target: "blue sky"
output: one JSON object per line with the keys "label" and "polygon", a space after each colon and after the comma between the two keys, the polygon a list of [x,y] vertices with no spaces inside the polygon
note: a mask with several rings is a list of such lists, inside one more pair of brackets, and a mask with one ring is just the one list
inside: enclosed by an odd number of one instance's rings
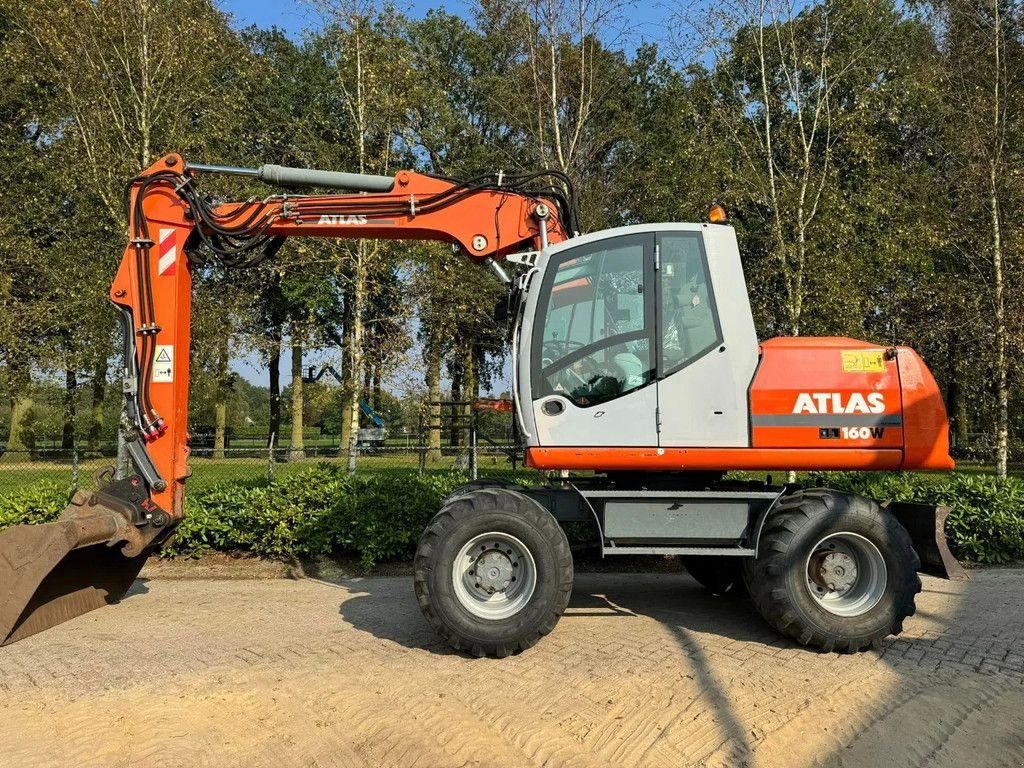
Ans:
{"label": "blue sky", "polygon": [[[236,26],[242,27],[254,24],[261,27],[277,26],[293,37],[298,38],[304,29],[316,25],[316,14],[301,0],[221,0],[220,7],[234,16]],[[664,39],[669,27],[674,8],[682,8],[695,0],[673,0],[648,2],[637,0],[623,6],[622,15],[629,27],[625,41],[617,41],[622,47],[631,48],[643,41]],[[473,3],[460,0],[441,2],[434,0],[395,0],[395,6],[412,17],[423,17],[429,9],[442,8],[457,15],[468,16]]]}

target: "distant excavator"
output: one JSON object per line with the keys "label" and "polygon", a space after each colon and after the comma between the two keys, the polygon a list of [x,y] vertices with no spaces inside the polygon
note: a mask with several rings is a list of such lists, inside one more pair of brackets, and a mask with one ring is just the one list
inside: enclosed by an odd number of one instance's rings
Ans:
{"label": "distant excavator", "polygon": [[[403,170],[389,177],[267,166],[254,169],[192,164],[171,153],[128,183],[129,242],[110,293],[124,328],[124,392],[129,419],[123,431],[135,471],[121,480],[104,473],[95,492],[78,492],[58,523],[13,528],[0,535],[0,640],[8,644],[122,597],[148,558],[170,539],[181,520],[188,469],[187,431],[192,267],[202,257],[239,269],[272,257],[287,237],[420,239],[446,241],[508,283],[515,412],[529,467],[553,471],[547,484],[530,487],[483,481],[468,484],[449,497],[423,534],[415,558],[415,593],[425,617],[455,648],[500,657],[525,649],[554,628],[570,597],[574,566],[562,522],[592,523],[603,555],[681,555],[694,576],[717,594],[745,590],[768,623],[798,642],[827,650],[856,651],[876,644],[913,614],[920,560],[955,568],[942,537],[942,510],[916,505],[889,505],[834,490],[726,478],[730,470],[950,470],[947,416],[934,378],[914,350],[840,338],[757,339],[734,230],[718,206],[707,223],[643,224],[578,235],[572,187],[562,173],[486,174],[462,182]],[[201,190],[201,179],[210,174],[248,175],[285,190],[260,199],[214,204]],[[344,189],[344,193],[296,194],[300,187]]]}
{"label": "distant excavator", "polygon": [[[373,427],[359,428],[357,434],[357,445],[371,447],[378,447],[383,446],[386,438],[386,424],[382,416],[365,400],[360,400],[359,405],[360,411],[369,421]],[[344,384],[342,377],[332,365],[323,364],[318,371],[315,366],[308,367],[307,374],[303,379],[305,383],[313,384],[319,382],[324,376],[329,374],[340,386]]]}

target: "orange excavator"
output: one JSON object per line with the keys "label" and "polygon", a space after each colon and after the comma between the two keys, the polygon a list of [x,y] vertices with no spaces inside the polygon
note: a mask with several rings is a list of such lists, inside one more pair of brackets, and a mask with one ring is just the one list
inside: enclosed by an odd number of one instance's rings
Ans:
{"label": "orange excavator", "polygon": [[[552,629],[570,599],[574,565],[562,523],[592,523],[603,555],[680,555],[693,577],[717,594],[747,592],[764,619],[799,643],[849,652],[876,644],[913,614],[921,560],[948,573],[958,568],[942,536],[943,510],[919,505],[887,504],[829,489],[727,479],[729,470],[951,470],[945,410],[935,381],[915,351],[842,338],[757,339],[734,231],[717,206],[709,223],[635,225],[579,236],[569,180],[557,172],[483,175],[463,182],[409,171],[377,176],[266,165],[255,169],[193,164],[173,153],[155,163],[125,187],[130,239],[110,293],[124,329],[124,391],[127,419],[122,429],[133,471],[125,478],[102,472],[94,492],[77,492],[59,521],[0,532],[0,644],[13,642],[123,597],[150,556],[166,544],[183,518],[187,465],[191,268],[202,258],[241,268],[271,258],[289,236],[447,241],[474,261],[491,267],[508,288],[515,415],[530,467],[553,471],[545,484],[529,487],[494,481],[472,482],[450,495],[424,532],[415,557],[415,592],[426,620],[454,646],[473,653],[503,656],[527,648]],[[261,199],[216,204],[200,191],[204,175],[248,175],[283,190]],[[345,190],[338,193],[298,194],[298,188]]]}

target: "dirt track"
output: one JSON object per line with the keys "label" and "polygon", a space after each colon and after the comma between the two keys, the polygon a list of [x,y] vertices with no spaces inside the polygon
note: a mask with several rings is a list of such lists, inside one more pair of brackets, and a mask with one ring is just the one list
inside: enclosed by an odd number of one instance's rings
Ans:
{"label": "dirt track", "polygon": [[0,766],[424,766],[786,766],[833,765],[1024,766],[1024,571],[984,571],[963,584],[926,579],[917,615],[883,653],[845,657],[795,648],[764,627],[746,602],[724,603],[708,597],[686,575],[580,575],[568,613],[551,636],[525,655],[503,661],[466,659],[438,644],[418,614],[408,578],[338,582],[148,580],[122,603],[0,651]]}

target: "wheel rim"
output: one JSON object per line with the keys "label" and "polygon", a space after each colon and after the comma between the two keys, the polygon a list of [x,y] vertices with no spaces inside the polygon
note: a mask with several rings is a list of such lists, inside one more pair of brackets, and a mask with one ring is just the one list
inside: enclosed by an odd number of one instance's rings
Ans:
{"label": "wheel rim", "polygon": [[461,606],[475,616],[490,620],[502,620],[517,614],[529,603],[536,586],[536,565],[528,548],[515,536],[499,532],[487,532],[471,538],[461,549],[453,562],[452,581],[455,594]]}
{"label": "wheel rim", "polygon": [[884,595],[887,581],[887,570],[883,556],[875,544],[859,534],[839,531],[820,540],[811,551],[805,567],[808,590],[817,603],[825,610],[837,616],[854,617],[868,612],[878,604]]}

